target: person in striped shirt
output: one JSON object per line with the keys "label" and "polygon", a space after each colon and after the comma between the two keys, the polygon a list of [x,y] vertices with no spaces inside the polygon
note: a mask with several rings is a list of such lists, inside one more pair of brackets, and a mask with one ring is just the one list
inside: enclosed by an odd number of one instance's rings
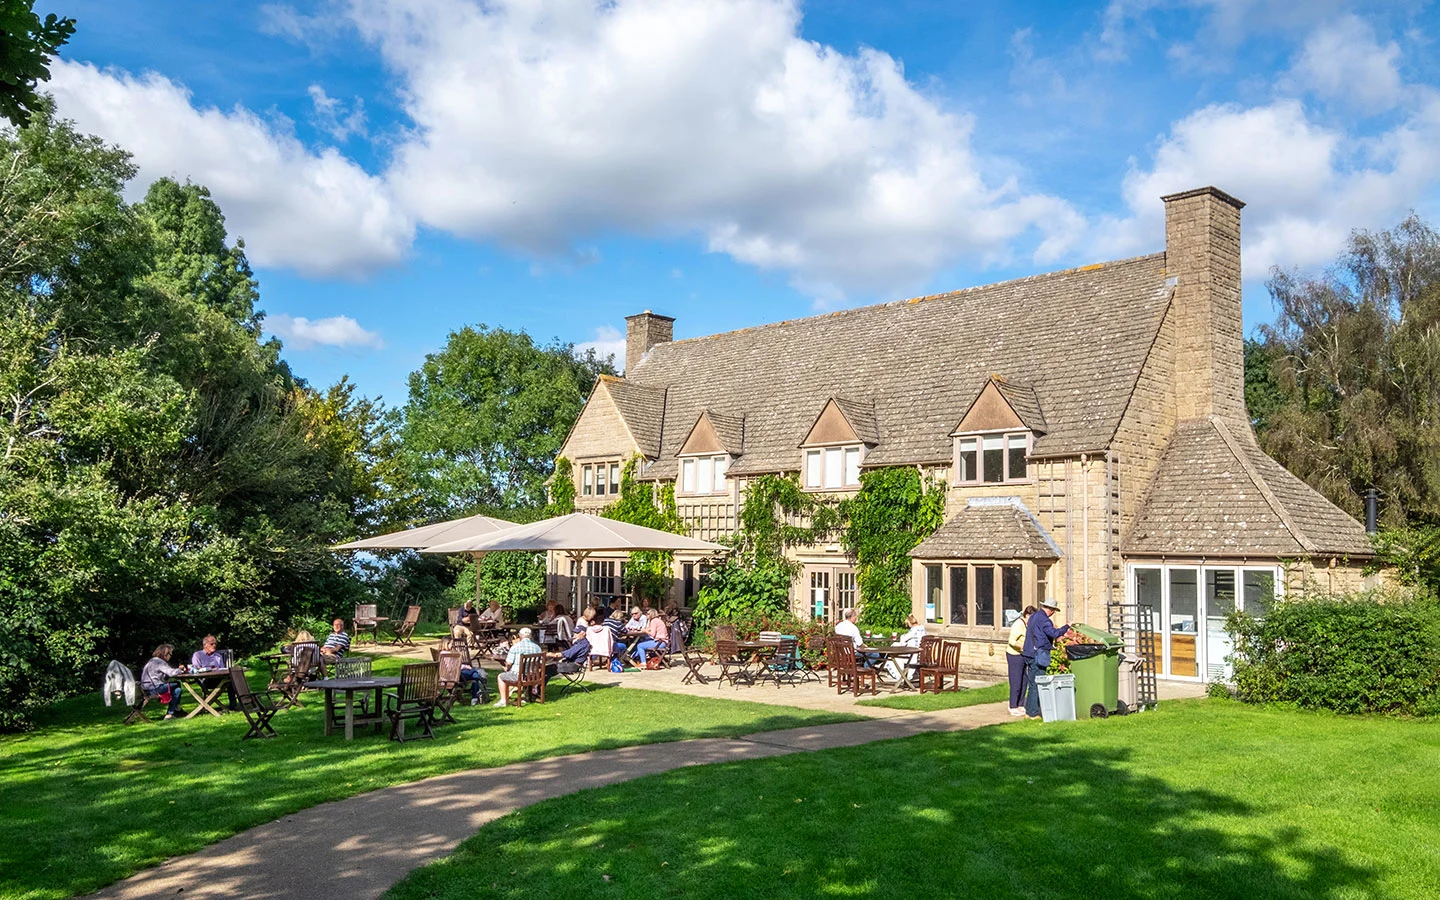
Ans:
{"label": "person in striped shirt", "polygon": [[344,631],[344,619],[337,617],[332,624],[332,634],[327,637],[320,651],[327,661],[332,663],[336,660],[343,657],[348,650],[351,642],[350,636]]}

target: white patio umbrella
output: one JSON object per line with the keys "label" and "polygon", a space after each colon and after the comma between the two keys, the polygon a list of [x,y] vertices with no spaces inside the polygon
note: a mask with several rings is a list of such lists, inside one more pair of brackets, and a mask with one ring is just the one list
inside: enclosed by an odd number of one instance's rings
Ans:
{"label": "white patio umbrella", "polygon": [[513,522],[481,515],[475,515],[426,525],[336,545],[331,549],[338,550],[406,549],[421,549],[437,544],[482,537],[517,527]]}
{"label": "white patio umbrella", "polygon": [[579,562],[595,552],[672,551],[716,552],[726,550],[722,545],[659,530],[581,513],[572,513],[513,528],[489,535],[460,539],[423,548],[424,553],[484,553],[496,551],[561,551]]}

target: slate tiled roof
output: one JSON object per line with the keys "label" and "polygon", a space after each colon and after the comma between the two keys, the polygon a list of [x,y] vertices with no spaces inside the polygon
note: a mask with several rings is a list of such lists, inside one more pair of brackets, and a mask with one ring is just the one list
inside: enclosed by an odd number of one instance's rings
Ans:
{"label": "slate tiled roof", "polygon": [[1147,496],[1145,505],[1122,544],[1126,552],[1176,555],[1301,557],[1340,554],[1366,558],[1373,553],[1360,524],[1262,452],[1247,426],[1238,426],[1213,417],[1181,424],[1174,433]]}
{"label": "slate tiled roof", "polygon": [[1032,386],[1011,381],[1004,378],[995,378],[994,382],[997,388],[1019,418],[1030,430],[1042,434],[1048,431],[1037,394]]}
{"label": "slate tiled roof", "polygon": [[[601,376],[616,407],[646,458],[657,456],[661,451],[661,438],[666,408],[666,387],[609,376]],[[680,441],[686,435],[680,434]]]}
{"label": "slate tiled roof", "polygon": [[708,410],[706,414],[723,448],[732,455],[739,456],[743,454],[744,426],[744,417],[727,415]]}
{"label": "slate tiled roof", "polygon": [[627,375],[625,382],[652,387],[652,398],[666,388],[662,447],[645,473],[652,478],[674,478],[678,447],[704,408],[724,409],[745,415],[745,453],[729,470],[735,474],[795,470],[799,464],[798,448],[819,409],[832,397],[865,398],[873,411],[876,445],[866,458],[865,466],[948,462],[951,456],[950,433],[973,398],[974,387],[992,372],[1001,372],[1032,389],[1050,430],[1036,440],[1035,456],[1103,450],[1110,442],[1171,296],[1162,253],[937,295],[656,345]]}
{"label": "slate tiled roof", "polygon": [[915,559],[1058,559],[1061,555],[1059,547],[1025,506],[1017,498],[972,498],[963,509],[912,550],[909,555]]}
{"label": "slate tiled roof", "polygon": [[862,443],[872,447],[880,442],[880,437],[873,406],[869,403],[863,403],[838,397],[834,397],[834,402],[851,426]]}

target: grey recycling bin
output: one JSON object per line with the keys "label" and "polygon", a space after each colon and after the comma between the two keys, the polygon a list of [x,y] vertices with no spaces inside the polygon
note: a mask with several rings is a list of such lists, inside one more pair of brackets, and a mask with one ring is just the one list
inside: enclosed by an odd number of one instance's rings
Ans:
{"label": "grey recycling bin", "polygon": [[1073,674],[1060,674],[1051,676],[1037,676],[1035,680],[1042,717],[1044,722],[1065,721],[1072,721],[1076,720],[1075,697],[1075,678]]}

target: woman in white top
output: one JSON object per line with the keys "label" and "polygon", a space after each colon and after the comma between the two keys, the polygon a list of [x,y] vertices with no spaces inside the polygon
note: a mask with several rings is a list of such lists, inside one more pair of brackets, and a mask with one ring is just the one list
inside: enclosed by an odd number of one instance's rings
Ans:
{"label": "woman in white top", "polygon": [[[919,648],[921,640],[926,634],[926,629],[916,615],[912,614],[905,619],[908,629],[898,640],[898,645]],[[898,680],[902,674],[901,660],[897,658],[891,658],[886,665],[890,675],[894,679]]]}
{"label": "woman in white top", "polygon": [[1030,617],[1037,609],[1033,606],[1027,606],[1011,623],[1006,652],[1009,682],[1009,711],[1012,716],[1021,716],[1025,715],[1024,698],[1024,690],[1025,686],[1023,653],[1026,630]]}

